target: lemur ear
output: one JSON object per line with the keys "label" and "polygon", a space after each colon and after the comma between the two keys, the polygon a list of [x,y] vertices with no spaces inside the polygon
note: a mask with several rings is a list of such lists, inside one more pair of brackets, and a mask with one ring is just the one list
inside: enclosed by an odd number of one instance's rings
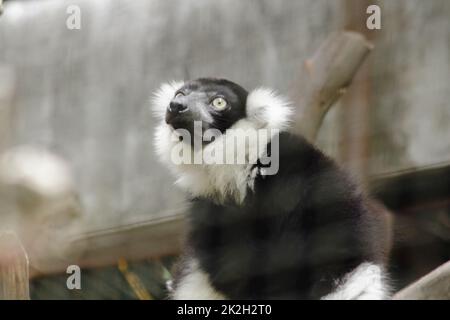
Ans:
{"label": "lemur ear", "polygon": [[284,97],[279,95],[273,90],[265,88],[257,88],[249,93],[246,105],[247,117],[258,124],[261,128],[285,130],[289,127],[290,122],[290,118],[293,112],[290,102]]}
{"label": "lemur ear", "polygon": [[152,100],[152,110],[154,114],[158,119],[162,120],[164,119],[166,110],[170,102],[174,96],[176,91],[180,89],[184,85],[184,81],[169,81],[171,82],[163,83],[160,87],[153,95]]}

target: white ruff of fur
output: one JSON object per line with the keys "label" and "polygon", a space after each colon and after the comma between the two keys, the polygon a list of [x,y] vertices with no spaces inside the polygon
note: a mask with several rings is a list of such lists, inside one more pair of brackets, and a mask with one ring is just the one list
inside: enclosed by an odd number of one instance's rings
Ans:
{"label": "white ruff of fur", "polygon": [[[173,136],[173,129],[164,122],[164,115],[169,104],[175,93],[183,84],[182,82],[174,82],[167,84],[163,84],[155,96],[153,102],[155,114],[161,122],[155,132],[155,143],[156,151],[162,162],[167,165],[177,178],[176,184],[183,188],[193,196],[202,196],[209,197],[219,202],[229,199],[233,199],[240,204],[245,198],[248,188],[252,189],[255,175],[251,170],[252,163],[240,164],[174,164],[171,159],[171,152],[176,145],[184,142],[174,141]],[[287,100],[282,97],[276,95],[274,91],[260,87],[250,92],[247,98],[246,113],[247,117],[238,121],[229,129],[258,130],[267,130],[268,140],[272,137],[275,130],[282,131],[287,129],[292,111]],[[235,148],[227,147],[229,139],[225,139],[226,134],[221,136],[206,146],[204,151],[208,153],[208,148],[217,148],[217,144],[225,145],[224,155],[228,151],[242,150],[238,143]],[[268,141],[262,142],[260,138],[257,145],[252,145],[245,148],[247,155],[256,154],[256,149],[260,157],[265,151],[265,147]]]}
{"label": "white ruff of fur", "polygon": [[335,291],[321,298],[324,300],[383,300],[389,298],[390,292],[382,267],[371,263],[363,263],[354,270],[348,274],[340,281],[338,286]]}

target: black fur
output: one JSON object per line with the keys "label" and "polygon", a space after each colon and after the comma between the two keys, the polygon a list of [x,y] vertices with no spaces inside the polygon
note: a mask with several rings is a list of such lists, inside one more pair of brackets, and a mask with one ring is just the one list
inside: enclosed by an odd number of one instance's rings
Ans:
{"label": "black fur", "polygon": [[257,176],[253,193],[250,189],[242,206],[231,203],[220,205],[206,198],[197,198],[192,201],[187,255],[195,257],[208,275],[213,286],[228,298],[237,299],[317,299],[331,292],[336,285],[335,281],[365,261],[379,262],[383,253],[373,244],[378,228],[377,222],[373,219],[366,200],[346,174],[341,171],[334,163],[302,138],[286,133],[280,133],[279,172],[271,176]]}

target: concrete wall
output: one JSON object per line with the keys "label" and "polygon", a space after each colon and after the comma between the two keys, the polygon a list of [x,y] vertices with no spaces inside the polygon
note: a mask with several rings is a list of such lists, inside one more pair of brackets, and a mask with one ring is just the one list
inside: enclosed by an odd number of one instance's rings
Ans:
{"label": "concrete wall", "polygon": [[429,165],[450,160],[450,102],[448,96],[450,88],[450,1],[435,1],[405,0],[403,1],[382,1],[383,19],[383,30],[376,38],[376,48],[373,54],[370,68],[371,94],[371,104],[372,172],[399,170],[405,167]]}

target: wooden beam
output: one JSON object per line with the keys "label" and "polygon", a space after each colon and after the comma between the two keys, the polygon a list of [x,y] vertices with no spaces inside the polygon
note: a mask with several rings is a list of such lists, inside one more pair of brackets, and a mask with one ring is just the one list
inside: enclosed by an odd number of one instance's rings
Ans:
{"label": "wooden beam", "polygon": [[137,261],[145,259],[177,254],[181,251],[182,239],[186,229],[186,222],[184,210],[179,210],[181,211],[144,221],[132,223],[114,228],[81,234],[70,241],[70,251],[65,255],[77,257],[75,263],[82,267],[97,267],[116,264],[119,258],[125,258],[131,261]]}
{"label": "wooden beam", "polygon": [[395,294],[393,298],[395,300],[450,300],[450,261],[447,262],[404,289]]}
{"label": "wooden beam", "polygon": [[90,232],[81,233],[63,240],[63,245],[66,249],[63,255],[64,259],[55,259],[55,253],[42,251],[39,260],[47,262],[51,267],[36,269],[31,266],[30,273],[31,278],[52,274],[65,272],[68,265],[75,264],[83,268],[94,268],[115,265],[119,259],[123,258],[129,261],[140,261],[147,259],[179,254],[181,250],[183,236],[186,230],[186,221],[185,210],[181,209],[179,211],[167,213],[158,218],[153,217],[149,219],[126,224],[116,227]]}
{"label": "wooden beam", "polygon": [[369,183],[371,192],[374,196],[383,202],[388,208],[397,212],[405,212],[436,205],[441,205],[450,202],[450,162],[447,162],[429,166],[417,168],[412,168],[376,176],[372,177]]}
{"label": "wooden beam", "polygon": [[18,237],[13,232],[7,231],[0,231],[0,300],[27,300],[30,298],[29,293],[29,281],[28,258],[26,253]]}

